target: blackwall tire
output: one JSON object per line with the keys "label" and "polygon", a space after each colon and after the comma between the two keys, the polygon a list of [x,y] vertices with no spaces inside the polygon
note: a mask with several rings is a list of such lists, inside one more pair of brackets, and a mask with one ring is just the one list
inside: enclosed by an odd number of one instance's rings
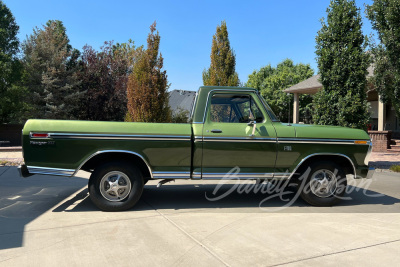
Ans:
{"label": "blackwall tire", "polygon": [[302,179],[307,179],[304,181],[301,180],[299,190],[301,190],[300,196],[306,202],[313,206],[323,207],[332,206],[341,201],[346,191],[347,183],[346,172],[345,174],[344,169],[334,162],[324,161],[322,162],[316,162],[310,165],[309,167],[302,176]]}
{"label": "blackwall tire", "polygon": [[89,191],[92,202],[100,209],[104,211],[122,211],[130,209],[136,204],[142,195],[144,183],[143,182],[143,176],[138,168],[128,163],[122,162],[110,162],[96,168],[90,177],[89,182]]}

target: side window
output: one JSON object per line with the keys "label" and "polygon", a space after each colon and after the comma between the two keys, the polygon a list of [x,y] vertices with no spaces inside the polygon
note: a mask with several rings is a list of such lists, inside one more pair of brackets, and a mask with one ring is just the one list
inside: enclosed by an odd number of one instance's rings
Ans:
{"label": "side window", "polygon": [[256,120],[258,123],[264,120],[263,116],[260,110],[250,95],[245,95],[219,94],[214,94],[211,99],[210,116],[210,120],[213,122],[238,123],[246,123],[252,120]]}

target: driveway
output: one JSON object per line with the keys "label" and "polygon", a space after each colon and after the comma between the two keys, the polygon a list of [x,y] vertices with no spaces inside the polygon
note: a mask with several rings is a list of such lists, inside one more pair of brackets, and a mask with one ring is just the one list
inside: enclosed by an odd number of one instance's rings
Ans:
{"label": "driveway", "polygon": [[[327,208],[310,207],[301,200],[294,201],[290,207],[281,208],[295,198],[295,193],[290,193],[279,198],[272,190],[267,193],[255,192],[246,193],[245,187],[233,183],[222,186],[213,194],[217,181],[180,181],[157,188],[155,181],[146,185],[142,198],[134,209],[126,212],[112,213],[98,211],[88,198],[87,185],[88,173],[80,172],[77,177],[69,178],[50,176],[35,176],[25,179],[19,177],[15,167],[0,167],[0,266],[74,266],[78,265],[115,266],[258,266],[361,265],[367,266],[386,265],[396,265],[400,260],[400,174],[377,172],[371,180],[363,183],[350,181],[348,197],[352,200],[345,200],[338,206]],[[229,195],[219,200],[211,201],[224,193],[232,191]]]}

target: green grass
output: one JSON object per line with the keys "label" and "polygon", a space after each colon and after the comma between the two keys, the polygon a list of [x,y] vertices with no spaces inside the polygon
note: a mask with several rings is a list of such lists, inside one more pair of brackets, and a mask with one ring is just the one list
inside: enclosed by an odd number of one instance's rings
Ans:
{"label": "green grass", "polygon": [[400,172],[400,165],[392,165],[390,168],[390,170],[396,172]]}

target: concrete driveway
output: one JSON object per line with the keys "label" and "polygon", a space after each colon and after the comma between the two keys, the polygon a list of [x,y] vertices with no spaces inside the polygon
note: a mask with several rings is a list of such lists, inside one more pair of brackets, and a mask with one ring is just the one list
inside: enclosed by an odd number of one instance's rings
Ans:
{"label": "concrete driveway", "polygon": [[[88,174],[81,171],[77,177],[69,178],[49,176],[35,176],[25,179],[18,177],[16,167],[1,167],[0,172],[0,266],[106,266],[264,266],[355,265],[373,266],[380,265],[397,265],[400,259],[400,175],[392,173],[376,173],[370,184],[352,184],[348,195],[352,200],[343,201],[341,205],[329,208],[310,207],[301,200],[296,200],[289,208],[279,209],[293,198],[295,193],[286,195],[283,200],[271,193],[240,193],[236,190],[226,197],[216,202],[205,199],[212,197],[217,182],[185,181],[169,183],[159,188],[152,181],[146,186],[141,200],[133,210],[125,212],[109,213],[98,211],[90,201],[86,187]],[[226,193],[233,187],[229,184],[221,187]],[[268,197],[272,197],[267,201],[261,202]]]}

